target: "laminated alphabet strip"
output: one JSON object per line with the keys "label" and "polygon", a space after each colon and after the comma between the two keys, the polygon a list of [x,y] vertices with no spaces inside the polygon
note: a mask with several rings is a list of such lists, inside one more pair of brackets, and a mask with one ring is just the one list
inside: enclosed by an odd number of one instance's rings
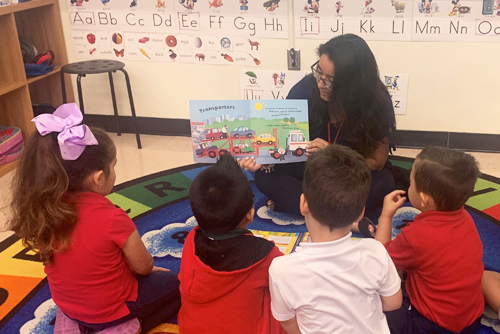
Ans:
{"label": "laminated alphabet strip", "polygon": [[131,60],[190,63],[220,65],[237,65],[249,67],[259,66],[261,62],[260,43],[258,38],[249,38],[241,37],[171,34],[125,32],[87,31],[73,31],[73,39],[74,47],[79,58],[99,58],[118,59],[122,58]]}
{"label": "laminated alphabet strip", "polygon": [[240,69],[240,95],[242,99],[249,100],[268,100],[285,99],[290,89],[299,81],[306,76],[307,72],[303,71],[271,70],[249,69]]}
{"label": "laminated alphabet strip", "polygon": [[[267,100],[286,99],[291,88],[309,73],[304,71],[269,70],[251,69],[240,69],[240,95],[242,99],[249,100]],[[398,73],[381,73],[380,78],[385,85],[391,97],[395,114],[401,115],[406,114],[409,75]]]}
{"label": "laminated alphabet strip", "polygon": [[413,35],[412,39],[415,41],[472,41],[493,42],[500,41],[500,1],[496,0],[455,0],[451,1],[431,0],[424,0],[419,2],[415,1],[414,6]]}
{"label": "laminated alphabet strip", "polygon": [[500,0],[348,0],[335,0],[331,1],[319,0],[294,0],[294,12],[295,34],[297,38],[318,39],[324,40],[347,33],[357,34],[367,40],[422,41],[434,41],[491,42],[500,41]]}
{"label": "laminated alphabet strip", "polygon": [[294,0],[295,26],[295,34],[297,38],[329,39],[336,36],[349,33],[357,34],[367,40],[392,40],[411,41],[412,7],[413,0],[334,0],[330,1],[318,0]]}
{"label": "laminated alphabet strip", "polygon": [[103,0],[99,1],[77,0],[66,0],[72,29],[77,30],[110,31],[128,31],[140,33],[149,33],[188,34],[222,36],[238,36],[252,38],[265,36],[267,38],[288,38],[288,16],[287,1],[275,0],[240,0],[236,1],[218,0],[199,1],[195,0]]}
{"label": "laminated alphabet strip", "polygon": [[126,45],[123,31],[115,31],[111,32],[103,31],[82,31],[72,30],[72,38],[75,51],[78,58],[118,59],[122,58],[126,58],[125,49],[125,45]]}
{"label": "laminated alphabet strip", "polygon": [[391,97],[395,114],[400,115],[406,114],[406,110],[408,91],[409,74],[393,73],[381,73],[380,77],[382,81],[385,85]]}

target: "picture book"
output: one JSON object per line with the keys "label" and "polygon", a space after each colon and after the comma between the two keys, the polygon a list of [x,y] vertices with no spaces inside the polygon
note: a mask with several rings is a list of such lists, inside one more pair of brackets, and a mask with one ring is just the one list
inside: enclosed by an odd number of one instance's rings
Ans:
{"label": "picture book", "polygon": [[237,158],[255,157],[257,164],[289,163],[307,160],[306,149],[309,139],[308,107],[306,100],[197,100],[190,102],[191,132],[194,161],[206,163],[216,162],[216,158],[223,154],[229,154]]}
{"label": "picture book", "polygon": [[268,240],[273,241],[275,244],[284,255],[289,254],[293,252],[300,242],[305,241],[304,237],[305,233],[297,233],[277,232],[269,231],[249,230],[255,235],[253,236],[261,237]]}
{"label": "picture book", "polygon": [[[300,245],[300,243],[309,241],[309,232],[296,233],[280,232],[253,230],[249,230],[255,235],[253,236],[261,237],[267,240],[273,241],[280,251],[285,255],[295,252],[296,248]],[[360,239],[355,237],[351,237],[351,239]]]}

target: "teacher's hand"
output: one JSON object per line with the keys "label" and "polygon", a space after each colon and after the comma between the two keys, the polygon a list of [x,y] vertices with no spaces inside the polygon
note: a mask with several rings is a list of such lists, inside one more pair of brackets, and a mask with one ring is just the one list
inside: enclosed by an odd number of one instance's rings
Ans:
{"label": "teacher's hand", "polygon": [[329,144],[328,142],[320,138],[317,138],[312,141],[311,141],[307,147],[306,154],[309,155],[322,149],[323,149],[330,145]]}
{"label": "teacher's hand", "polygon": [[240,167],[251,172],[254,172],[261,168],[261,166],[260,164],[256,164],[255,158],[253,157],[250,158],[246,157],[246,158],[239,160],[241,159],[238,159],[238,163]]}

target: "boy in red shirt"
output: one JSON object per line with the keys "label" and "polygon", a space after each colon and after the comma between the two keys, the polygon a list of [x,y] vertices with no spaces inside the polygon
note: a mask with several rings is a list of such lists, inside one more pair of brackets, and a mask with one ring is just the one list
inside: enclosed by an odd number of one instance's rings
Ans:
{"label": "boy in red shirt", "polygon": [[471,155],[445,148],[432,146],[426,148],[417,156],[411,172],[411,183],[408,193],[409,199],[413,206],[423,212],[416,216],[414,222],[408,224],[395,239],[391,241],[392,219],[396,210],[405,202],[404,191],[397,190],[386,196],[382,213],[375,238],[384,244],[398,270],[406,270],[408,276],[405,288],[410,299],[406,298],[401,309],[387,314],[387,318],[393,334],[401,333],[412,334],[427,334],[476,333],[479,327],[484,305],[481,283],[484,267],[482,261],[482,244],[472,218],[464,209],[464,204],[473,193],[476,180],[480,174],[475,160]]}
{"label": "boy in red shirt", "polygon": [[269,266],[274,258],[283,255],[273,243],[265,239],[253,236],[246,226],[254,220],[253,196],[249,182],[235,160],[229,155],[221,155],[217,164],[201,172],[192,183],[189,196],[193,213],[199,225],[189,233],[184,244],[179,277],[181,297],[181,308],[178,318],[181,333],[186,334],[212,333],[217,334],[223,333],[254,334],[285,333],[278,322],[271,316],[269,284]]}

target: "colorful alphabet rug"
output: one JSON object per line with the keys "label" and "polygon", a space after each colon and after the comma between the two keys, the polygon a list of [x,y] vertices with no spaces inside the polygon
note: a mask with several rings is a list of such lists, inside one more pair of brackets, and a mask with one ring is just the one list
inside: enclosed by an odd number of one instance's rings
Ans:
{"label": "colorful alphabet rug", "polygon": [[[178,272],[184,240],[188,233],[196,224],[191,211],[188,199],[189,189],[192,179],[208,165],[194,164],[157,173],[118,185],[108,197],[113,203],[126,211],[136,224],[138,230],[150,253],[154,256],[155,264]],[[0,243],[0,334],[53,334],[53,321],[56,309],[51,297],[43,267],[37,255],[25,248],[16,236],[12,236]],[[484,175],[477,182],[474,194],[467,203],[466,208],[473,217],[484,246],[484,255],[483,259],[486,269],[500,271],[500,179]],[[289,252],[306,231],[303,218],[268,210],[265,206],[266,197],[256,189],[251,173],[246,172],[256,198],[256,210],[255,221],[248,227],[262,236],[274,240],[285,253]],[[393,222],[393,235],[396,235],[405,223],[412,220],[417,213],[409,204],[398,211]],[[483,317],[480,334],[500,333],[500,320]],[[178,327],[174,324],[163,324],[149,333],[178,333]],[[410,170],[413,159],[392,157],[393,164]]]}

